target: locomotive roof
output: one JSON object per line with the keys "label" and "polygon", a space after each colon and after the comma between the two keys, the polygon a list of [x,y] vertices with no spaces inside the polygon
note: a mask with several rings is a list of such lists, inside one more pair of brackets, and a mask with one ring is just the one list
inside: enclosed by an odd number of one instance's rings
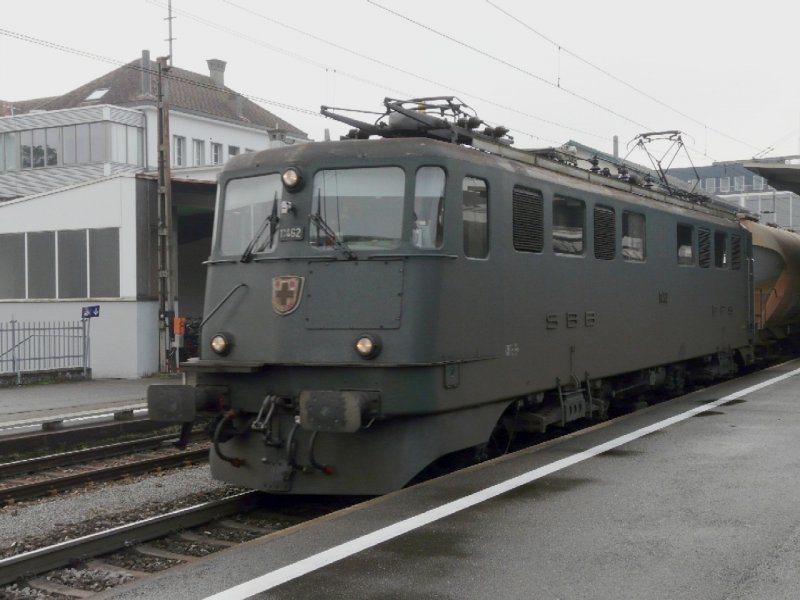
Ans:
{"label": "locomotive roof", "polygon": [[466,161],[488,167],[496,167],[504,164],[514,169],[528,170],[532,168],[572,178],[590,185],[618,191],[729,219],[737,217],[735,209],[726,204],[708,198],[705,202],[700,203],[613,177],[593,172],[568,163],[566,154],[555,150],[522,150],[511,147],[501,147],[501,151],[492,153],[467,146],[421,137],[400,137],[375,139],[355,139],[308,143],[244,154],[232,158],[223,169],[220,178],[226,179],[237,172],[255,170],[271,164],[286,166],[307,163],[343,163],[353,158],[374,160],[389,159],[407,159],[417,156]]}

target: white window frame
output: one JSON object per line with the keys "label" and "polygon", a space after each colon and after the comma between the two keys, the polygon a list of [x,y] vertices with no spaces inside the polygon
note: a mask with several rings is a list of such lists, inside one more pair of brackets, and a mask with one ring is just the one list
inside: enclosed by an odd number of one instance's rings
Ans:
{"label": "white window frame", "polygon": [[193,166],[205,166],[206,162],[205,147],[205,140],[193,138]]}
{"label": "white window frame", "polygon": [[186,166],[186,138],[183,136],[174,135],[173,138],[173,166],[178,167]]}
{"label": "white window frame", "polygon": [[217,165],[222,164],[223,160],[223,144],[219,143],[211,142],[211,163]]}

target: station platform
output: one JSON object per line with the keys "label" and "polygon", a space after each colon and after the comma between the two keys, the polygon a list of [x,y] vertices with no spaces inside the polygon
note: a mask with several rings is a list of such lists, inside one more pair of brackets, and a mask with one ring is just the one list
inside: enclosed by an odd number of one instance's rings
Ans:
{"label": "station platform", "polygon": [[708,599],[797,598],[800,578],[800,422],[800,359],[730,382],[726,382],[511,455],[369,501],[104,593],[101,598],[130,599],[153,598],[230,600],[253,597],[282,599],[440,598],[449,599],[521,598]]}
{"label": "station platform", "polygon": [[180,375],[134,379],[104,379],[48,384],[38,384],[0,388],[0,429],[16,428],[50,419],[57,419],[67,415],[84,415],[88,417],[108,412],[127,410],[144,410],[146,406],[147,387],[152,384],[178,383],[182,380]]}

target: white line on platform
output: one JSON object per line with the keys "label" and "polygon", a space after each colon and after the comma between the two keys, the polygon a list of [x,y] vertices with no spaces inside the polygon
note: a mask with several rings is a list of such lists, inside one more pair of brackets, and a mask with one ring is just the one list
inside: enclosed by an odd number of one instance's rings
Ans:
{"label": "white line on platform", "polygon": [[208,597],[204,600],[240,600],[268,590],[426,525],[476,505],[561,470],[640,438],[650,433],[660,430],[731,401],[799,374],[800,368],[789,372],[674,416],[579,453],[559,460],[451,502],[362,536]]}

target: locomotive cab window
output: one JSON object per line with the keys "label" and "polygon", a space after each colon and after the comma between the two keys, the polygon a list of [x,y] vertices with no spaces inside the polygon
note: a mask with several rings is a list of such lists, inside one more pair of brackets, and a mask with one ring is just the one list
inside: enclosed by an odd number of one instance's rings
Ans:
{"label": "locomotive cab window", "polygon": [[352,250],[379,250],[396,248],[401,241],[403,216],[405,181],[404,171],[398,167],[379,167],[327,170],[319,171],[314,177],[312,204],[312,212],[317,218],[317,225],[310,225],[309,238],[310,245],[321,250],[333,250],[337,242],[345,244]]}
{"label": "locomotive cab window", "polygon": [[556,197],[553,202],[553,249],[556,254],[575,255],[582,255],[584,250],[585,212],[585,205],[583,201],[575,199]]}
{"label": "locomotive cab window", "polygon": [[412,241],[416,247],[424,249],[442,248],[443,236],[444,202],[446,177],[443,169],[438,167],[421,167],[416,174],[414,208],[414,220],[412,234]]}
{"label": "locomotive cab window", "polygon": [[694,261],[693,226],[682,224],[677,225],[677,261],[679,265],[693,265]]}
{"label": "locomotive cab window", "polygon": [[486,181],[472,177],[465,177],[462,184],[462,198],[463,244],[465,256],[472,258],[486,258],[488,254],[488,190]]}
{"label": "locomotive cab window", "polygon": [[622,253],[625,260],[630,261],[644,261],[646,257],[646,220],[643,214],[625,211],[622,216]]}
{"label": "locomotive cab window", "polygon": [[721,268],[726,268],[728,264],[727,234],[723,232],[715,232],[714,237],[714,262],[716,267]]}
{"label": "locomotive cab window", "polygon": [[[234,179],[228,182],[225,188],[220,224],[219,249],[220,254],[225,255],[241,254],[257,234],[266,220],[270,217],[273,211],[273,203],[280,199],[282,191],[280,175],[276,173],[262,176]],[[255,252],[266,252],[274,249],[277,236],[272,235],[272,245],[268,247],[270,239],[268,232],[261,236],[263,241],[255,247]]]}

